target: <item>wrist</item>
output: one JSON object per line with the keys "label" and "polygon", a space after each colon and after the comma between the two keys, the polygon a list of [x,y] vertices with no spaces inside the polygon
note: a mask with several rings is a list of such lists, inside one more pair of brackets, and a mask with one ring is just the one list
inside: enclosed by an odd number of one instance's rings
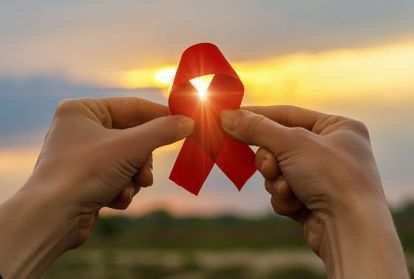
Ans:
{"label": "wrist", "polygon": [[384,198],[378,197],[372,195],[367,197],[354,197],[351,203],[344,205],[339,205],[331,214],[327,214],[324,219],[325,233],[320,253],[321,257],[325,263],[330,278],[374,278],[378,279],[383,278],[408,278],[404,256],[400,242],[394,226],[391,213]]}
{"label": "wrist", "polygon": [[50,264],[67,249],[67,238],[74,226],[68,222],[70,216],[64,209],[59,206],[58,201],[49,194],[44,192],[47,185],[27,185],[10,199],[0,206],[0,226],[2,229],[0,236],[2,244],[2,248],[0,252],[0,270],[5,278],[38,278]]}

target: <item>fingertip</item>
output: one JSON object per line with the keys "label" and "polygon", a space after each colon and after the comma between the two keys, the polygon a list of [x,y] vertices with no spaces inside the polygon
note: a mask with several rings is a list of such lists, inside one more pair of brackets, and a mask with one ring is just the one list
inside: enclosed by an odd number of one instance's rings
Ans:
{"label": "fingertip", "polygon": [[288,184],[286,180],[282,177],[280,178],[282,179],[278,179],[275,184],[275,194],[281,199],[283,199],[287,201],[295,201],[298,199],[297,198]]}
{"label": "fingertip", "polygon": [[136,184],[141,187],[148,187],[152,185],[153,183],[153,175],[151,170],[149,166],[146,166],[141,169],[136,178]]}
{"label": "fingertip", "polygon": [[267,150],[261,147],[257,150],[256,154],[255,159],[256,166],[258,170],[261,170],[263,160],[264,161],[265,161],[267,154]]}
{"label": "fingertip", "polygon": [[304,207],[303,203],[299,200],[297,198],[293,192],[285,179],[281,177],[272,184],[272,197],[274,200],[272,204],[276,212],[282,215],[293,217],[299,211],[303,209]]}
{"label": "fingertip", "polygon": [[263,148],[261,148],[257,151],[255,160],[257,168],[266,179],[273,180],[277,178],[280,174],[280,173],[277,161],[273,154],[267,150]]}
{"label": "fingertip", "polygon": [[110,208],[123,210],[127,208],[131,202],[133,197],[135,193],[135,188],[132,186],[128,186],[120,192],[120,193],[109,205]]}
{"label": "fingertip", "polygon": [[280,197],[276,195],[272,195],[271,200],[271,205],[275,212],[281,215],[290,217],[294,219],[295,219],[299,212],[303,210],[304,208],[303,204],[298,201],[297,199],[293,200],[287,200]]}
{"label": "fingertip", "polygon": [[274,185],[275,190],[275,194],[282,198],[286,199],[287,198],[290,196],[290,188],[287,183],[285,179],[278,179],[275,183],[275,187]]}

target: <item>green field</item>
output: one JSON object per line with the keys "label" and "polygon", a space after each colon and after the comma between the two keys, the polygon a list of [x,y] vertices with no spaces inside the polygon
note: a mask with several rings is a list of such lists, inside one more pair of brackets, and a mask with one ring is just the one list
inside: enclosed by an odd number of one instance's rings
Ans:
{"label": "green field", "polygon": [[[116,217],[106,217],[100,219],[94,234],[84,247],[68,253],[54,265],[45,278],[71,278],[155,278],[258,278],[325,278],[322,263],[309,251],[303,240],[301,228],[289,220],[271,215],[253,219],[230,216],[211,218],[175,218],[164,212],[160,211],[138,218]],[[394,218],[411,268],[414,272],[414,203],[394,211]]]}

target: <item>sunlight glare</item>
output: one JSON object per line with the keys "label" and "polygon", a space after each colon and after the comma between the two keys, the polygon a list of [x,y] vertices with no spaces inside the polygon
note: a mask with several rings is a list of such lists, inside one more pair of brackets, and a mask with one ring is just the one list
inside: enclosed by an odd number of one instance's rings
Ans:
{"label": "sunlight glare", "polygon": [[173,82],[176,70],[176,67],[167,65],[167,66],[156,68],[133,69],[120,73],[120,81],[123,87],[132,89],[145,87],[154,87],[162,89],[167,89]]}
{"label": "sunlight glare", "polygon": [[206,75],[195,78],[191,80],[190,81],[191,84],[196,88],[198,97],[203,101],[206,100],[209,86],[214,76],[214,74],[208,74],[210,75]]}
{"label": "sunlight glare", "polygon": [[[380,101],[384,103],[395,102],[401,102],[401,98],[414,99],[413,93],[414,83],[412,77],[412,70],[414,66],[414,41],[405,41],[400,43],[381,45],[364,48],[342,49],[327,50],[316,53],[297,53],[257,60],[246,61],[232,64],[243,82],[245,90],[244,104],[265,105],[280,103],[288,103],[294,105],[309,106],[316,107],[328,103],[344,104],[344,102],[370,103],[374,101]],[[122,87],[129,88],[159,88],[164,96],[168,98],[169,92],[168,87],[172,84],[176,69],[175,65],[167,64],[152,68],[137,68],[121,72],[118,84]],[[204,75],[191,82],[197,90],[201,100],[206,99],[209,80],[203,83]]]}
{"label": "sunlight glare", "polygon": [[171,85],[173,81],[175,76],[176,68],[174,67],[164,67],[166,68],[162,68],[155,73],[155,79],[160,85],[169,86]]}

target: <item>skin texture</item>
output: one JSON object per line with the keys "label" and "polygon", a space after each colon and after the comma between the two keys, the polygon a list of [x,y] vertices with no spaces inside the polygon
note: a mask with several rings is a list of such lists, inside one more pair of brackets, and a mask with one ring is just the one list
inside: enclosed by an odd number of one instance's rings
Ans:
{"label": "skin texture", "polygon": [[110,98],[112,99],[66,101],[59,105],[51,125],[32,175],[27,183],[15,196],[0,207],[0,226],[2,230],[0,237],[0,271],[5,278],[38,278],[57,257],[68,250],[79,246],[89,237],[96,221],[100,209],[106,206],[118,209],[126,209],[134,195],[142,188],[152,184],[152,151],[157,147],[175,142],[191,134],[193,129],[193,120],[182,116],[165,116],[169,113],[166,107],[136,98]]}
{"label": "skin texture", "polygon": [[341,117],[288,106],[274,106],[272,107],[251,107],[236,111],[227,111],[222,113],[222,126],[228,134],[246,143],[259,146],[256,156],[257,167],[265,179],[265,187],[271,196],[271,203],[275,212],[289,217],[303,224],[305,239],[313,250],[324,262],[330,278],[409,278],[401,246],[387,205],[371,147],[367,128],[360,122]]}
{"label": "skin texture", "polygon": [[[194,126],[193,120],[179,116],[167,116],[168,111],[166,107],[136,98],[110,98],[112,99],[66,101],[58,107],[32,175],[22,189],[12,198],[0,206],[0,271],[5,278],[39,278],[56,259],[65,252],[82,244],[89,237],[101,208],[106,207],[121,209],[127,208],[135,194],[142,188],[152,184],[152,151],[160,146],[172,143],[191,134]],[[277,213],[291,217],[304,225],[305,237],[311,247],[325,263],[330,278],[408,278],[401,247],[387,206],[371,149],[367,129],[361,123],[343,118],[291,107],[258,107],[222,113],[222,124],[225,131],[237,139],[261,147],[257,153],[257,166],[265,178],[267,191],[271,194],[271,203]]]}

